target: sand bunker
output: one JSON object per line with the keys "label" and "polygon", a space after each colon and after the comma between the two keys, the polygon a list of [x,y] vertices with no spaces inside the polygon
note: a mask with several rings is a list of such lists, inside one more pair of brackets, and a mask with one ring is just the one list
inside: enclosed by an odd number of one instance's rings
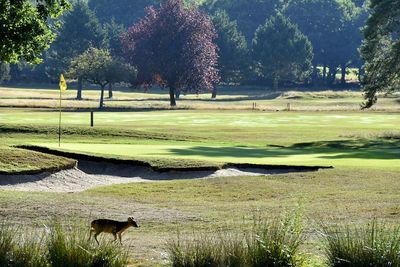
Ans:
{"label": "sand bunker", "polygon": [[250,176],[268,175],[289,172],[294,170],[274,170],[247,168],[246,169],[230,168],[213,171],[173,171],[160,173],[145,167],[132,166],[124,164],[114,164],[102,162],[79,161],[79,166],[73,169],[60,171],[55,173],[45,173],[33,175],[0,175],[0,189],[21,191],[42,192],[78,192],[100,186],[140,182],[151,182],[182,179],[205,179],[219,177]]}

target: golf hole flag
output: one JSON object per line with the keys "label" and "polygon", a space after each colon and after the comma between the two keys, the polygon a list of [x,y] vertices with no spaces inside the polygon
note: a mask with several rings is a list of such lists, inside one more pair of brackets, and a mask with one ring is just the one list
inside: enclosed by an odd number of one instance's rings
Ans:
{"label": "golf hole flag", "polygon": [[67,89],[67,84],[63,75],[62,73],[60,76],[60,80],[59,84],[60,90],[59,109],[59,123],[58,140],[59,146],[60,148],[61,140],[61,118],[62,104],[61,106],[62,98],[62,92],[66,91]]}
{"label": "golf hole flag", "polygon": [[62,73],[60,76],[59,88],[60,86],[60,91],[63,92],[67,90],[67,84],[63,75]]}

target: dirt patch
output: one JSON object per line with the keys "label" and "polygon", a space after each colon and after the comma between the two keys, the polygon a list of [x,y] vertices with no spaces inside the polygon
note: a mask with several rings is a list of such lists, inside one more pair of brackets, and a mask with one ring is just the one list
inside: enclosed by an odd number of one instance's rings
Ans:
{"label": "dirt patch", "polygon": [[229,168],[218,170],[192,171],[181,171],[157,172],[148,167],[127,165],[128,164],[117,164],[102,162],[95,162],[82,160],[78,162],[78,167],[53,173],[46,173],[30,175],[0,175],[0,189],[7,190],[25,191],[34,192],[80,192],[94,187],[128,183],[143,182],[151,182],[184,179],[206,179],[218,177],[249,176],[269,175],[274,174],[291,172],[299,170],[277,169],[273,170],[254,168]]}

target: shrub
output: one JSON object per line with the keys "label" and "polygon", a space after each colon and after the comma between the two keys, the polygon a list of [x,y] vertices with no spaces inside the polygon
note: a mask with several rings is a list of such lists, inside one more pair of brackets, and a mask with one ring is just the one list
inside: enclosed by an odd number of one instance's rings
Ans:
{"label": "shrub", "polygon": [[324,250],[328,265],[334,267],[359,267],[372,266],[377,267],[400,266],[400,228],[389,227],[379,223],[375,220],[367,226],[355,227],[343,226],[323,227],[325,243],[325,250]]}

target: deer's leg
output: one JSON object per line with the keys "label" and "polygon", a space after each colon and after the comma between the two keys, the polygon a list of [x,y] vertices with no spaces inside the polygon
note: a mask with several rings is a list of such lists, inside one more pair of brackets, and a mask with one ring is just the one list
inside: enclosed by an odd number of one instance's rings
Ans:
{"label": "deer's leg", "polygon": [[88,242],[89,241],[90,241],[92,233],[93,232],[95,231],[92,229],[90,229],[89,234]]}
{"label": "deer's leg", "polygon": [[117,236],[116,232],[112,232],[112,233],[114,237],[113,243],[114,242],[117,240]]}
{"label": "deer's leg", "polygon": [[95,233],[94,237],[98,245],[99,245],[99,241],[98,241],[97,237],[99,234],[100,233]]}
{"label": "deer's leg", "polygon": [[118,235],[119,241],[122,246],[122,242],[121,237],[122,232],[119,232]]}

